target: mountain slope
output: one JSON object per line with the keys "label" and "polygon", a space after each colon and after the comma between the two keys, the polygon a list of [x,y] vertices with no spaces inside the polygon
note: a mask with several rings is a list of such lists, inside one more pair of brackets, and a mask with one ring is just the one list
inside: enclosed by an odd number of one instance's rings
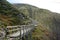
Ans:
{"label": "mountain slope", "polygon": [[18,11],[15,7],[5,0],[0,0],[0,27],[8,26],[15,25],[19,25],[24,24],[24,20],[27,20],[29,18],[25,18],[27,17],[22,13]]}
{"label": "mountain slope", "polygon": [[33,33],[33,37],[32,35],[33,39],[34,40],[60,40],[59,36],[60,38],[60,30],[59,32],[60,28],[60,24],[59,26],[60,22],[60,17],[59,19],[60,15],[60,14],[55,13],[45,9],[38,8],[34,6],[26,4],[12,4],[17,7],[18,10],[20,10],[20,12],[24,13],[24,14],[28,16],[26,17],[30,17],[38,21],[39,23],[38,27],[36,29]]}

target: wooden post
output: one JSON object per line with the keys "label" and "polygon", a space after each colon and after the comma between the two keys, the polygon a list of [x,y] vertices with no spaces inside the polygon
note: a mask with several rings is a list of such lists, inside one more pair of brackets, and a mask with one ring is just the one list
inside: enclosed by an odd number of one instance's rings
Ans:
{"label": "wooden post", "polygon": [[22,40],[21,31],[21,26],[20,28],[20,39],[18,40]]}
{"label": "wooden post", "polygon": [[8,39],[7,34],[8,29],[7,31],[7,28],[4,28],[6,35],[5,34],[5,39],[9,40]]}
{"label": "wooden post", "polygon": [[23,27],[23,35],[22,39],[24,40],[25,38],[25,33],[24,35],[25,31],[25,24]]}

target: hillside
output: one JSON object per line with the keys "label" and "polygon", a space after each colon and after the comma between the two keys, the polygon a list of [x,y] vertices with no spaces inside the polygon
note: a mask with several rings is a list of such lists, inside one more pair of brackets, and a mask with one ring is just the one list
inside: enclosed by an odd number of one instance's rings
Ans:
{"label": "hillside", "polygon": [[22,12],[24,14],[28,17],[30,17],[38,21],[39,23],[39,24],[35,31],[32,33],[33,35],[32,34],[33,40],[60,40],[59,36],[60,38],[60,30],[59,32],[60,28],[60,24],[59,26],[60,22],[60,17],[59,19],[60,15],[60,14],[49,11],[49,10],[38,8],[34,6],[26,4],[12,4],[17,7],[18,11],[19,9],[21,13]]}
{"label": "hillside", "polygon": [[23,22],[29,19],[24,15],[24,14],[20,12],[11,4],[5,0],[0,0],[0,27],[8,26],[15,25],[23,25],[25,23]]}

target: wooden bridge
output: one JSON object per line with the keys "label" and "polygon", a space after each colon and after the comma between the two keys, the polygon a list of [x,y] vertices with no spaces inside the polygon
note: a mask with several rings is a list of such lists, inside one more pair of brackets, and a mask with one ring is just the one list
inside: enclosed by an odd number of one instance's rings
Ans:
{"label": "wooden bridge", "polygon": [[15,40],[17,37],[19,40],[23,40],[22,37],[24,37],[24,36],[29,34],[34,30],[37,25],[38,24],[34,21],[33,20],[32,24],[26,25],[21,25],[11,26],[7,26],[7,28],[0,29],[1,30],[0,33],[0,39],[3,40],[5,39],[3,38],[7,38],[7,40]]}

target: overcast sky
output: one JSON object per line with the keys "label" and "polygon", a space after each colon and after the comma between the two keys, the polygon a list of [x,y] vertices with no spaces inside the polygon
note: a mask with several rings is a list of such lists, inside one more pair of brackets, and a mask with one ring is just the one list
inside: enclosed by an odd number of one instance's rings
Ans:
{"label": "overcast sky", "polygon": [[60,0],[6,0],[9,1],[11,3],[23,3],[30,4],[36,6],[40,8],[42,8],[50,10],[54,12],[56,12],[60,13]]}

